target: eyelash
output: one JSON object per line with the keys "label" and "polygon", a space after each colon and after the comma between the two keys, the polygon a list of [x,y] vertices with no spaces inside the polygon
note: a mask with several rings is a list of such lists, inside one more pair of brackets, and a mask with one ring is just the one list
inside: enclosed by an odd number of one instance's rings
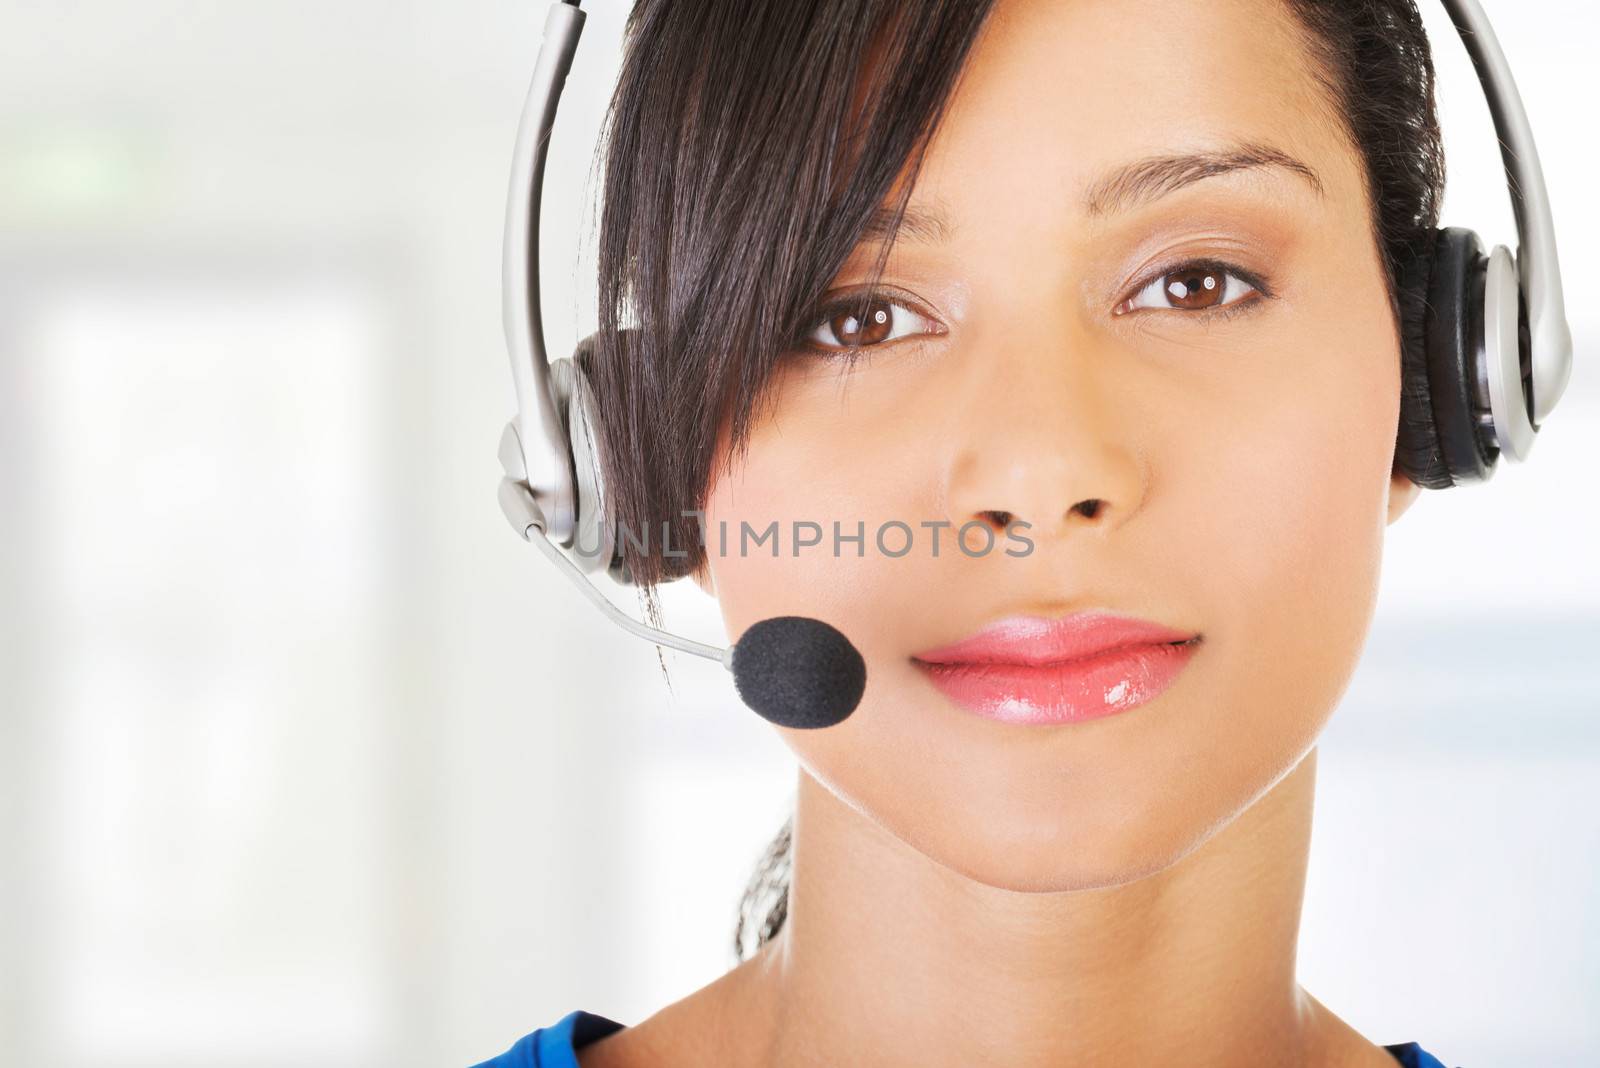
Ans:
{"label": "eyelash", "polygon": [[[1214,271],[1233,276],[1251,287],[1257,295],[1242,297],[1225,304],[1203,309],[1186,311],[1178,308],[1136,308],[1112,314],[1120,316],[1142,311],[1170,311],[1204,321],[1228,318],[1247,310],[1274,296],[1273,290],[1262,276],[1226,261],[1205,258],[1183,261],[1159,268],[1130,289],[1130,295],[1117,303],[1118,308],[1138,297],[1152,284],[1169,275],[1194,270]],[[826,302],[817,308],[808,327],[797,341],[801,348],[850,363],[890,344],[893,339],[863,346],[828,347],[809,340],[819,328],[826,327],[835,316],[857,310],[862,304],[883,303],[925,319],[931,318],[904,300],[898,300],[888,291],[877,291],[849,293]]]}
{"label": "eyelash", "polygon": [[801,348],[848,364],[890,344],[895,338],[869,345],[834,347],[814,342],[810,337],[820,329],[827,327],[835,316],[849,313],[854,314],[864,306],[881,303],[899,311],[905,311],[918,318],[932,322],[932,317],[918,309],[914,303],[886,290],[872,290],[847,293],[827,301],[818,307],[813,314],[809,325],[797,341]]}
{"label": "eyelash", "polygon": [[1220,318],[1224,319],[1253,308],[1264,300],[1274,297],[1274,291],[1262,276],[1226,261],[1207,258],[1179,262],[1156,269],[1133,287],[1130,296],[1117,303],[1118,308],[1136,298],[1153,284],[1170,275],[1197,270],[1221,273],[1242,281],[1255,291],[1256,296],[1245,296],[1222,305],[1191,311],[1174,308],[1136,308],[1112,313],[1120,316],[1142,311],[1177,311],[1184,315],[1196,317],[1203,321]]}

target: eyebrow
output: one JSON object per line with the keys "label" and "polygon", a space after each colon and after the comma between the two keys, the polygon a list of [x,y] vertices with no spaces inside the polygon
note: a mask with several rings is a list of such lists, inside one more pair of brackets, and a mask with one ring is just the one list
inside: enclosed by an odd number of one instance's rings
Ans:
{"label": "eyebrow", "polygon": [[942,244],[948,242],[954,229],[942,204],[926,209],[915,207],[908,204],[897,227],[893,208],[879,205],[871,214],[860,237],[862,243],[874,239],[880,240],[893,236],[903,236],[918,242],[928,244]]}
{"label": "eyebrow", "polygon": [[[1089,186],[1081,200],[1082,210],[1092,218],[1128,211],[1210,177],[1236,171],[1274,168],[1302,177],[1319,198],[1325,195],[1324,185],[1315,170],[1301,160],[1273,146],[1256,142],[1234,143],[1215,150],[1150,156],[1117,166],[1104,173]],[[942,204],[938,203],[923,209],[908,204],[897,228],[892,207],[880,206],[871,213],[860,241],[898,236],[926,244],[948,243],[955,228]]]}
{"label": "eyebrow", "polygon": [[1084,212],[1091,216],[1105,216],[1147,203],[1206,178],[1235,171],[1265,168],[1276,168],[1303,177],[1320,199],[1324,194],[1323,183],[1315,171],[1299,159],[1271,145],[1251,142],[1226,146],[1219,150],[1152,156],[1123,165],[1104,175],[1089,187],[1083,198]]}

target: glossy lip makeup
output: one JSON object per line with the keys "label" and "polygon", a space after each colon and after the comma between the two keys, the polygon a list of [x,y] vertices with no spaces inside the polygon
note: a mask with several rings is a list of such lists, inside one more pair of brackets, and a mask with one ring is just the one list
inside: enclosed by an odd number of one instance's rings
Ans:
{"label": "glossy lip makeup", "polygon": [[911,660],[947,697],[974,713],[998,721],[1023,724],[1054,724],[1076,722],[1116,714],[1154,699],[1173,682],[1194,655],[1202,636],[1111,613],[1088,612],[1060,618],[1020,615],[1006,617],[953,644],[915,654]]}

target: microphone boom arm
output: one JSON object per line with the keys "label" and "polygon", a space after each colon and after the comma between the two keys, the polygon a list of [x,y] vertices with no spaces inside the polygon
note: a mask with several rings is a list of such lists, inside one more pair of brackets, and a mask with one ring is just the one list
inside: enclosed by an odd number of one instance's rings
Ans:
{"label": "microphone boom arm", "polygon": [[733,646],[721,648],[676,635],[650,626],[632,618],[612,604],[574,563],[544,533],[544,519],[526,487],[509,477],[501,479],[499,494],[502,509],[524,538],[534,544],[572,580],[592,602],[615,623],[636,636],[658,644],[720,663],[728,670],[732,670]]}

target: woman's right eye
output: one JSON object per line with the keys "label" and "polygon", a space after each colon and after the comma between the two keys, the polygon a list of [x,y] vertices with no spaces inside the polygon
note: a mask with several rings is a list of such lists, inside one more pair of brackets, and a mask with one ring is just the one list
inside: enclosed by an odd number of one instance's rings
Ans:
{"label": "woman's right eye", "polygon": [[863,349],[881,346],[886,342],[920,334],[941,332],[937,323],[900,302],[888,299],[880,294],[870,294],[864,300],[862,294],[851,294],[828,301],[817,311],[818,318],[804,341],[819,351],[851,354]]}

